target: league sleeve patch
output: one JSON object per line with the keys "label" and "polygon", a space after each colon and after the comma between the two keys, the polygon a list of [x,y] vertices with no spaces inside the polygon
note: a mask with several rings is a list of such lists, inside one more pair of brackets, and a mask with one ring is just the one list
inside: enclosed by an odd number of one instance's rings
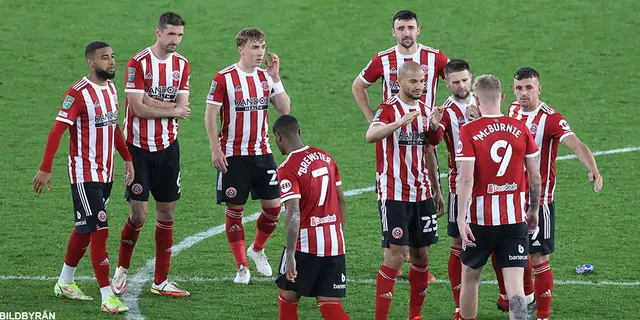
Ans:
{"label": "league sleeve patch", "polygon": [[72,105],[75,100],[75,98],[69,95],[67,95],[64,100],[62,105],[63,109],[69,109]]}
{"label": "league sleeve patch", "polygon": [[213,80],[210,87],[209,95],[213,95],[213,93],[214,93],[217,86],[217,82],[214,80]]}
{"label": "league sleeve patch", "polygon": [[379,119],[383,111],[382,109],[378,109],[375,115],[374,116],[373,121],[379,121]]}
{"label": "league sleeve patch", "polygon": [[133,81],[135,78],[136,68],[130,67],[128,69],[128,81]]}

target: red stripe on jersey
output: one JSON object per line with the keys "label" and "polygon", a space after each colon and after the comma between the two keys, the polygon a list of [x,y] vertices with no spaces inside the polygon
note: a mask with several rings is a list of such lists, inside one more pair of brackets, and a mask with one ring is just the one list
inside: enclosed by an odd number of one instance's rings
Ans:
{"label": "red stripe on jersey", "polygon": [[[499,202],[498,200],[499,206],[499,208],[501,213],[503,212],[508,213],[507,202],[507,197],[499,197]],[[500,217],[500,223],[501,225],[508,224],[508,218],[507,214],[501,214]]]}
{"label": "red stripe on jersey", "polygon": [[[268,112],[264,111],[264,116],[262,120],[261,127],[262,128],[260,133],[262,140],[260,143],[260,147],[262,154],[268,154],[270,153],[267,147],[268,137]],[[257,72],[261,83],[268,82],[264,72]],[[263,87],[263,96],[269,98],[271,93],[271,88],[268,87],[266,88]]]}
{"label": "red stripe on jersey", "polygon": [[[251,130],[249,130],[249,137],[247,146],[249,155],[254,155],[256,154],[255,150],[256,138],[258,134],[257,130],[258,124],[259,111],[255,112],[249,112],[250,122],[249,120]],[[251,76],[246,77],[248,89],[250,97],[257,97],[257,92],[255,84],[255,79]]]}
{"label": "red stripe on jersey", "polygon": [[[181,77],[174,77],[173,75],[177,73],[180,74],[180,60],[177,55],[173,55],[172,60],[172,85],[179,91]],[[171,143],[175,140],[174,130],[177,125],[175,118],[168,119],[167,130],[169,135],[169,139]]]}

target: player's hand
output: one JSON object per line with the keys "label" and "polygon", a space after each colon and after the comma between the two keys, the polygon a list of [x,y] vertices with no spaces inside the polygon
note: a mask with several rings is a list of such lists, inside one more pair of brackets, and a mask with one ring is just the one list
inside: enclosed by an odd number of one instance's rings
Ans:
{"label": "player's hand", "polygon": [[212,151],[212,161],[215,168],[223,173],[227,173],[227,167],[228,165],[227,160],[225,155],[219,147],[218,148],[214,148]]}
{"label": "player's hand", "polygon": [[124,162],[125,172],[125,182],[124,180],[125,186],[129,186],[133,182],[135,174],[133,163],[130,161],[126,161]]}
{"label": "player's hand", "polygon": [[264,60],[266,67],[267,72],[274,80],[274,82],[279,82],[280,77],[279,74],[280,63],[279,62],[279,58],[277,54],[271,52],[267,52],[268,59]]}
{"label": "player's hand", "polygon": [[440,122],[443,116],[444,109],[443,105],[439,107],[434,107],[429,118],[430,129],[433,131],[437,130]]}
{"label": "player's hand", "polygon": [[476,246],[475,241],[476,240],[469,226],[466,222],[462,221],[458,221],[458,226],[462,243],[463,249],[466,247],[474,247]]}
{"label": "player's hand", "polygon": [[478,106],[474,103],[476,102],[472,102],[472,103],[468,105],[466,112],[466,117],[469,121],[473,121],[481,117],[481,113]]}
{"label": "player's hand", "polygon": [[188,103],[179,103],[181,104],[177,104],[174,108],[174,118],[178,118],[184,120],[188,118],[191,112],[191,110]]}
{"label": "player's hand", "polygon": [[531,210],[531,208],[527,210],[526,219],[526,221],[528,225],[528,229],[529,233],[534,233],[538,226],[539,215],[538,217],[539,211],[540,210]]}
{"label": "player's hand", "polygon": [[45,185],[47,186],[47,190],[48,192],[51,188],[51,174],[43,171],[39,170],[33,179],[32,183],[33,185],[34,190],[36,194],[40,195],[43,190]]}
{"label": "player's hand", "polygon": [[414,111],[404,115],[401,119],[397,120],[396,119],[396,124],[400,127],[404,126],[412,121],[418,116],[422,113],[419,111]]}
{"label": "player's hand", "polygon": [[437,216],[438,218],[444,215],[445,201],[444,201],[442,193],[438,191],[438,192],[435,193],[434,198],[436,205]]}
{"label": "player's hand", "polygon": [[594,190],[595,192],[599,192],[602,189],[603,185],[603,179],[602,177],[597,170],[595,170],[590,172],[589,172],[588,176],[590,181],[594,182]]}
{"label": "player's hand", "polygon": [[288,281],[295,283],[295,280],[297,276],[296,264],[295,257],[294,255],[289,255],[287,254],[285,265],[285,274]]}

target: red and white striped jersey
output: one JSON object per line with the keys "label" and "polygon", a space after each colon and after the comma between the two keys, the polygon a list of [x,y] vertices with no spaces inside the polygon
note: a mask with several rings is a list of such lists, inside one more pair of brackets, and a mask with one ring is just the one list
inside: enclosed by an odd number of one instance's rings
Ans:
{"label": "red and white striped jersey", "polygon": [[87,182],[100,182],[105,183],[112,182],[113,178],[114,137],[118,118],[118,105],[117,92],[114,84],[109,79],[106,86],[100,86],[90,81],[86,76],[78,81],[67,91],[56,119],[70,125],[70,145],[68,159],[69,177],[71,184]]}
{"label": "red and white striped jersey", "polygon": [[[189,93],[190,66],[188,60],[177,53],[173,53],[166,60],[160,60],[152,53],[151,48],[147,47],[133,56],[129,61],[126,78],[125,93],[146,93],[156,100],[168,102],[175,102],[178,94]],[[136,116],[127,99],[127,110],[124,122],[124,134],[126,141],[135,146],[153,152],[165,149],[174,142],[178,134],[178,120],[174,118],[167,118],[149,119]]]}
{"label": "red and white striped jersey", "polygon": [[395,131],[387,137],[376,143],[376,163],[378,200],[390,200],[410,202],[417,202],[431,198],[430,188],[424,154],[425,148],[430,147],[428,140],[429,110],[422,102],[418,101],[416,106],[407,105],[397,96],[393,96],[387,102],[380,105],[372,123],[388,124],[394,122],[402,117],[407,113],[420,110],[421,114],[410,123]]}
{"label": "red and white striped jersey", "polygon": [[[554,199],[554,194],[556,186],[556,172],[555,161],[557,156],[558,146],[566,137],[574,134],[569,124],[560,113],[557,112],[543,102],[534,110],[530,112],[524,112],[518,103],[514,101],[509,108],[509,116],[522,121],[529,128],[540,151],[540,153],[537,158],[542,179],[540,204],[549,205]],[[528,199],[529,203],[532,199]]]}
{"label": "red and white striped jersey", "polygon": [[270,99],[275,95],[273,88],[273,81],[264,68],[258,68],[252,73],[246,73],[235,64],[218,72],[213,79],[205,103],[220,107],[221,127],[218,137],[221,149],[228,156],[263,155],[272,153],[269,142],[268,127],[268,108]]}
{"label": "red and white striped jersey", "polygon": [[[443,137],[448,151],[448,166],[449,170],[448,174],[449,186],[449,192],[456,195],[457,191],[458,175],[459,167],[455,159],[456,153],[456,147],[458,143],[460,134],[460,127],[470,120],[466,118],[468,104],[457,101],[451,96],[442,104],[445,108],[442,118],[440,122],[440,126],[444,133]],[[475,99],[473,93],[470,93],[471,99]]]}
{"label": "red and white striped jersey", "polygon": [[278,170],[278,175],[280,187],[281,201],[286,206],[287,201],[296,198],[300,199],[300,228],[296,250],[301,252],[315,255],[321,257],[343,255],[346,251],[336,188],[342,184],[336,162],[327,152],[313,147],[306,146],[289,154],[287,158],[280,166]]}
{"label": "red and white striped jersey", "polygon": [[398,52],[397,45],[379,53],[371,59],[360,75],[360,79],[367,84],[371,85],[376,82],[379,78],[383,79],[382,87],[383,97],[382,101],[387,101],[392,95],[396,95],[399,91],[399,84],[397,81],[397,71],[400,65],[408,61],[414,61],[421,65],[422,69],[425,74],[426,86],[422,96],[421,101],[430,109],[434,107],[438,82],[438,76],[444,79],[444,69],[449,60],[447,56],[440,51],[421,44],[418,49],[413,55],[404,55]]}
{"label": "red and white striped jersey", "polygon": [[474,180],[471,203],[468,215],[471,224],[486,226],[494,226],[520,223],[525,221],[526,188],[525,165],[525,157],[536,157],[539,152],[529,131],[522,122],[502,115],[495,116],[484,116],[461,127],[460,136],[456,149],[456,161],[474,161]]}

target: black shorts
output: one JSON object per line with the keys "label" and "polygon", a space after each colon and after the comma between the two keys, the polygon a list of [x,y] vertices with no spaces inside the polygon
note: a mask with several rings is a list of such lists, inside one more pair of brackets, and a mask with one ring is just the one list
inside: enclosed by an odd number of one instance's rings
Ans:
{"label": "black shorts", "polygon": [[165,149],[153,152],[140,148],[136,147],[131,144],[127,143],[128,148],[131,154],[135,173],[134,181],[126,190],[126,197],[127,201],[133,200],[142,201],[148,201],[150,191],[156,202],[173,202],[180,199],[180,152],[178,140],[176,140],[170,146]]}
{"label": "black shorts", "polygon": [[540,205],[538,224],[538,229],[532,234],[530,234],[530,245],[529,249],[530,253],[540,253],[544,255],[548,255],[554,252],[555,247],[554,244],[555,222],[555,203],[554,200],[551,204],[545,205]]}
{"label": "black shorts", "polygon": [[413,248],[420,248],[429,246],[438,242],[438,234],[437,213],[433,197],[426,200],[418,202],[408,202],[388,200],[378,201],[381,220],[382,236],[382,248],[389,248],[390,244],[401,246],[409,246]]}
{"label": "black shorts", "polygon": [[247,202],[250,192],[253,200],[262,199],[267,200],[278,199],[280,196],[277,173],[277,166],[272,154],[252,156],[237,156],[227,157],[227,173],[218,172],[217,191],[217,204],[224,202],[239,205],[243,205]]}
{"label": "black shorts", "polygon": [[72,197],[74,206],[75,226],[76,232],[84,234],[94,232],[100,229],[108,228],[106,208],[108,204],[112,187],[112,182],[108,183],[92,182],[71,184]]}
{"label": "black shorts", "polygon": [[286,248],[283,252],[276,281],[277,286],[283,290],[296,292],[299,296],[312,297],[324,297],[341,298],[346,296],[346,264],[344,255],[321,257],[306,253],[296,251],[295,255],[297,276],[294,284],[288,281],[285,276]]}
{"label": "black shorts", "polygon": [[498,267],[502,268],[513,267],[520,267],[524,268],[528,266],[529,245],[528,240],[528,225],[524,223],[496,226],[482,226],[470,224],[471,230],[476,239],[475,243],[477,247],[471,247],[463,245],[463,250],[461,254],[461,260],[463,264],[473,269],[483,268],[491,254],[495,251]]}
{"label": "black shorts", "polygon": [[460,235],[457,223],[458,211],[458,198],[457,194],[449,193],[448,200],[448,235],[451,237],[456,238],[460,237]]}

